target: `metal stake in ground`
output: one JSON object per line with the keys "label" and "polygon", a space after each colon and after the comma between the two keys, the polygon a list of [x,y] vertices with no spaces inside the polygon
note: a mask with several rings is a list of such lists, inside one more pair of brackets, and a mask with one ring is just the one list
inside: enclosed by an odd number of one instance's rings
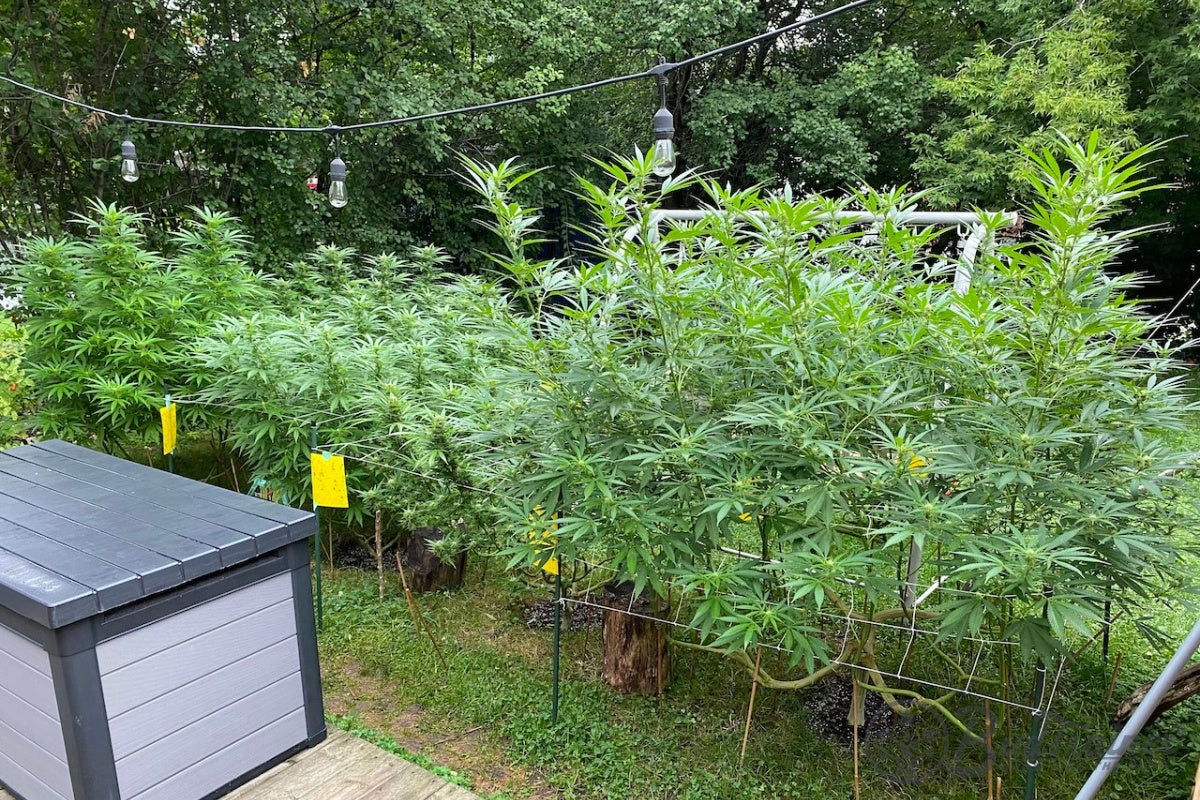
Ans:
{"label": "metal stake in ground", "polygon": [[561,575],[563,563],[559,562],[555,575],[554,613],[553,622],[552,671],[551,704],[551,724],[556,725],[558,720],[561,636],[561,613],[563,601]]}
{"label": "metal stake in ground", "polygon": [[[318,632],[323,629],[323,601],[322,578],[322,564],[320,530],[320,520],[319,507],[314,498],[313,509],[317,524],[313,539],[313,555],[315,567],[316,625]],[[310,430],[310,448],[313,453],[317,452],[318,442],[318,425],[313,423]]]}
{"label": "metal stake in ground", "polygon": [[[1034,800],[1036,791],[1036,781],[1040,755],[1040,744],[1044,727],[1043,718],[1046,711],[1042,707],[1044,697],[1047,666],[1039,655],[1036,669],[1034,705],[1036,710],[1032,712],[1031,719],[1030,739],[1028,744],[1026,766],[1026,780],[1024,800]],[[1044,586],[1043,591],[1045,602],[1043,609],[1043,620],[1048,619],[1048,608],[1052,591],[1049,586]]]}

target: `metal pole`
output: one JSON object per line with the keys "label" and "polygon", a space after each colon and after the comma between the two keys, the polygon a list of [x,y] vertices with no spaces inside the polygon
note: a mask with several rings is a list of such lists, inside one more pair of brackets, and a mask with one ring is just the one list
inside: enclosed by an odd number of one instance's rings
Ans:
{"label": "metal pole", "polygon": [[[313,509],[317,524],[313,540],[313,554],[315,567],[316,623],[317,630],[321,631],[323,627],[323,603],[321,537],[319,508],[314,498]],[[311,426],[310,435],[310,449],[312,453],[317,453],[318,427],[315,423]]]}
{"label": "metal pole", "polygon": [[1035,709],[1031,716],[1030,738],[1027,750],[1026,777],[1024,800],[1034,800],[1036,793],[1036,779],[1039,766],[1040,744],[1042,733],[1044,711],[1042,707],[1047,669],[1043,660],[1039,657],[1036,672],[1034,705]]}
{"label": "metal pole", "polygon": [[[169,473],[173,474],[175,473],[174,452],[174,447],[167,455],[167,468]],[[169,393],[165,393],[165,406],[169,408],[171,405],[171,397]]]}
{"label": "metal pole", "polygon": [[[1040,745],[1043,732],[1045,711],[1042,707],[1044,696],[1047,667],[1043,659],[1039,656],[1036,669],[1034,707],[1031,717],[1030,739],[1027,747],[1026,780],[1024,800],[1034,800],[1036,793],[1036,781],[1040,755]],[[1042,620],[1048,620],[1048,609],[1052,591],[1051,587],[1043,585],[1044,602]]]}
{"label": "metal pole", "polygon": [[1192,656],[1200,647],[1200,620],[1198,620],[1147,694],[1115,739],[1075,798],[1075,800],[1094,800],[1110,774],[1123,757],[1134,739],[1147,722]]}
{"label": "metal pole", "polygon": [[560,664],[561,628],[562,590],[561,576],[562,563],[560,560],[555,577],[555,589],[553,635],[552,660],[551,725],[556,725],[558,719]]}

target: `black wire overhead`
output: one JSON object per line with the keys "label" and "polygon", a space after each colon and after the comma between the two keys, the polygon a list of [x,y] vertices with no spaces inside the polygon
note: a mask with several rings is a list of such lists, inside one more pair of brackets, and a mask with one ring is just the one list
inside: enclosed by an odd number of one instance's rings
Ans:
{"label": "black wire overhead", "polygon": [[241,125],[146,117],[122,113],[70,98],[24,83],[6,75],[0,75],[0,80],[24,91],[127,123],[242,132],[290,133],[321,133],[335,136],[345,132],[401,125],[493,110],[567,95],[640,79],[664,77],[674,71],[763,42],[772,40],[788,33],[857,8],[871,4],[878,0],[855,0],[839,7],[719,48],[676,62],[661,63],[643,71],[612,77],[592,82],[510,99],[416,115],[344,125],[304,126]]}

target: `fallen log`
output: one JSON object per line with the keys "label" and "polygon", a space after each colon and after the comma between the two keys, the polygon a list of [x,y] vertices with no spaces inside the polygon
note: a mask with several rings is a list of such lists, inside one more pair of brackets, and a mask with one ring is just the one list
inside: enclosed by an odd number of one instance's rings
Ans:
{"label": "fallen log", "polygon": [[[1147,721],[1149,725],[1164,712],[1200,692],[1200,661],[1183,670],[1168,690],[1159,704]],[[1112,718],[1112,725],[1117,726],[1123,725],[1137,709],[1153,685],[1153,680],[1140,686],[1124,701],[1118,706]]]}

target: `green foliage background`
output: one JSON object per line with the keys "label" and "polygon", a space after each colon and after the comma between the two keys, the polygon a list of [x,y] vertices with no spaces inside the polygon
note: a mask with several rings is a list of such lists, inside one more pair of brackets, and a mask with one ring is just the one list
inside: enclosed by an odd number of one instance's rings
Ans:
{"label": "green foliage background", "polygon": [[[1155,294],[1180,295],[1192,279],[1197,195],[1195,137],[1187,138],[1200,112],[1200,8],[1194,0],[913,0],[878,3],[785,38],[673,73],[669,89],[684,166],[711,170],[734,185],[800,183],[821,191],[866,184],[932,186],[939,205],[1009,207],[1021,192],[1015,173],[1019,146],[1056,146],[1053,130],[1078,138],[1097,127],[1108,142],[1130,146],[1170,138],[1154,170],[1176,188],[1133,204],[1135,219],[1173,225],[1123,263],[1145,269],[1165,281]],[[646,0],[439,4],[332,0],[311,4],[150,0],[118,4],[79,0],[49,5],[23,0],[0,0],[0,65],[16,78],[123,111],[208,121],[326,125],[412,114],[523,94],[645,68],[660,55],[673,60],[825,10],[836,1],[737,0],[672,6]],[[582,211],[567,195],[570,171],[595,176],[587,157],[646,146],[653,93],[649,84],[629,84],[534,105],[345,137],[352,201],[338,212],[304,186],[308,175],[323,176],[332,153],[326,137],[135,128],[144,177],[132,187],[115,180],[122,125],[8,91],[0,110],[0,243],[9,247],[27,233],[55,234],[91,197],[151,209],[155,225],[167,229],[189,204],[231,211],[264,246],[254,261],[277,268],[323,243],[383,252],[434,239],[466,266],[477,265],[480,241],[464,191],[453,175],[454,151],[485,161],[512,154],[552,170],[525,199],[548,210],[547,234],[560,247]]]}

